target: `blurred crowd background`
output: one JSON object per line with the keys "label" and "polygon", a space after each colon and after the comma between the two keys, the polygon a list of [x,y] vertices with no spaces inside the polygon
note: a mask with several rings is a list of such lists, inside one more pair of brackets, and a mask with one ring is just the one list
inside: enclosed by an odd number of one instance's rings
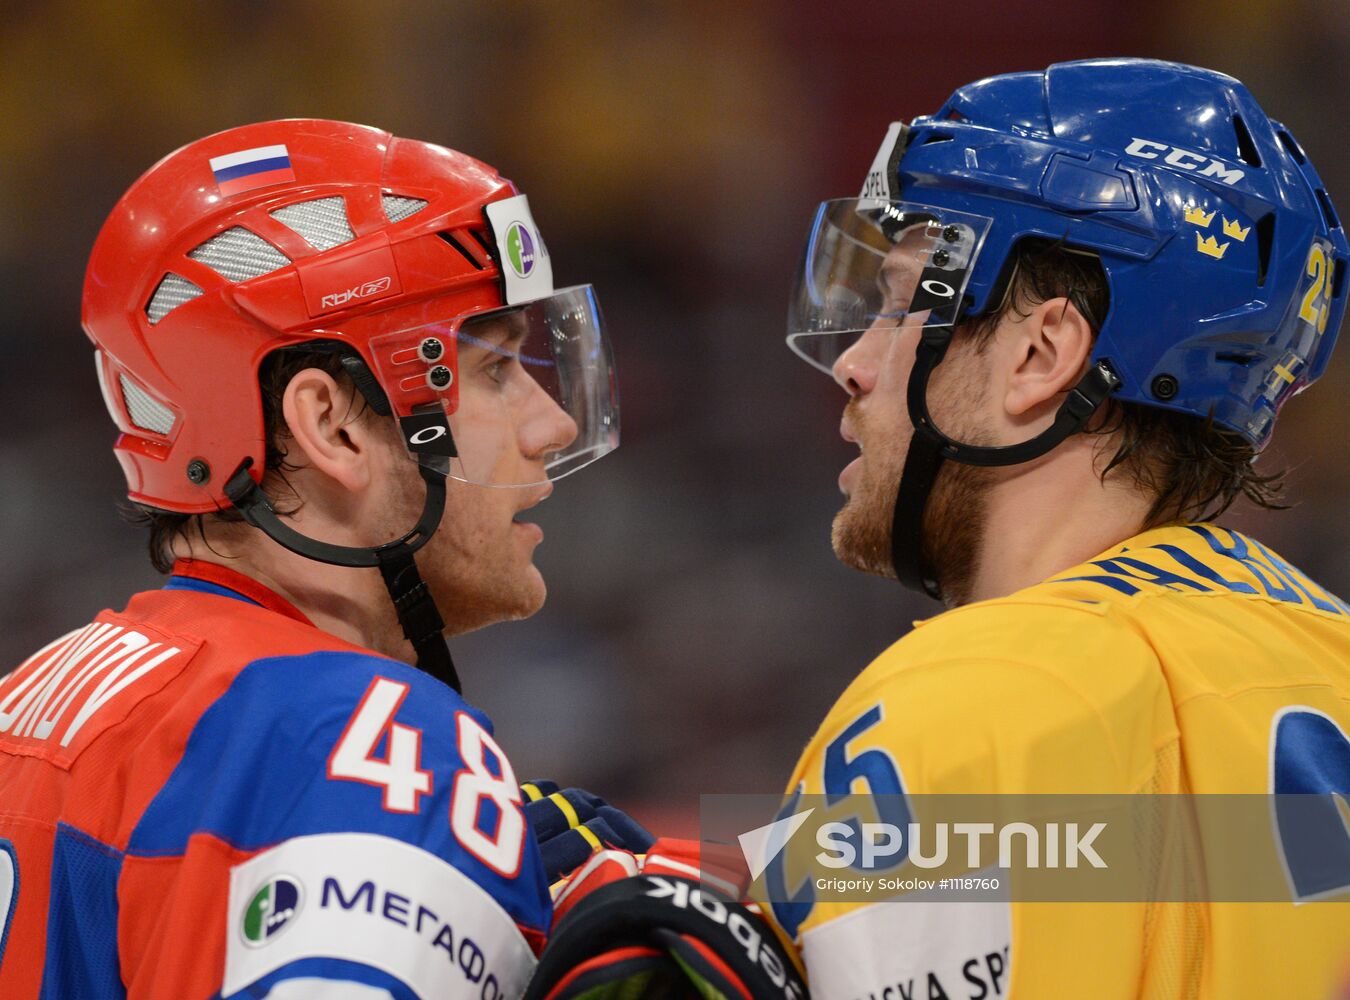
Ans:
{"label": "blurred crowd background", "polygon": [[[616,344],[624,438],[618,452],[564,482],[538,515],[548,535],[537,556],[552,591],[543,613],[453,642],[469,696],[493,717],[519,774],[588,785],[665,830],[691,830],[701,792],[777,792],[831,700],[860,668],[937,605],[837,565],[828,546],[839,471],[854,453],[837,435],[843,392],[790,354],[783,342],[786,298],[810,214],[821,198],[854,195],[889,121],[932,111],[957,86],[983,76],[1102,54],[1149,56],[1204,64],[1238,76],[1299,137],[1345,213],[1350,210],[1350,151],[1342,118],[1350,59],[1350,6],[1301,0],[1135,0],[966,0],[962,3],[578,0],[190,3],[9,1],[0,35],[0,267],[4,433],[0,435],[0,674],[51,639],[157,581],[139,534],[116,513],[123,486],[78,309],[84,263],[100,223],[125,188],[156,159],[189,140],[243,122],[289,116],[344,118],[461,149],[497,166],[527,193],[550,247],[559,284],[595,282]],[[1347,426],[1350,348],[1342,348],[1322,384],[1288,407],[1266,462],[1292,466],[1290,512],[1238,512],[1226,522],[1257,533],[1334,591],[1350,593]]]}

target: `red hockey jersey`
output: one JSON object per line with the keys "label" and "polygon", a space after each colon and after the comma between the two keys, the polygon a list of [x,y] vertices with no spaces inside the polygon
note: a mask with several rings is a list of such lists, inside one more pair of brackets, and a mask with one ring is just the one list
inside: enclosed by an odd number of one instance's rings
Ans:
{"label": "red hockey jersey", "polygon": [[522,991],[552,912],[543,865],[519,804],[517,781],[483,714],[427,674],[325,634],[282,598],[233,570],[201,561],[181,561],[165,589],[137,594],[122,613],[109,612],[44,648],[0,681],[0,998],[25,998],[390,997],[511,997]]}

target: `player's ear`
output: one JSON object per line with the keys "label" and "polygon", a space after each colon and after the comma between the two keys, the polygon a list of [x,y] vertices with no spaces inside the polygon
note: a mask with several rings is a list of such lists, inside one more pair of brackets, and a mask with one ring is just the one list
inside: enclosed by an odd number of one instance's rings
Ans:
{"label": "player's ear", "polygon": [[1033,306],[1023,321],[1012,325],[1004,403],[1007,414],[1013,418],[1027,415],[1044,404],[1054,401],[1077,384],[1091,356],[1094,338],[1092,327],[1083,315],[1066,297],[1056,297]]}
{"label": "player's ear", "polygon": [[307,464],[352,492],[364,491],[370,484],[374,473],[371,457],[373,441],[366,422],[355,419],[361,408],[353,387],[339,383],[332,375],[320,369],[310,368],[301,371],[292,378],[283,393],[282,413],[294,445],[304,456],[288,456],[292,464]]}

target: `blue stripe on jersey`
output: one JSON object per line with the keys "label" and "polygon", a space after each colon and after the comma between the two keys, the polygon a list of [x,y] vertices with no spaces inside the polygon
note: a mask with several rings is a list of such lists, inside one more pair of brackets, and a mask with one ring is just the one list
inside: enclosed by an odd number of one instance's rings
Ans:
{"label": "blue stripe on jersey", "polygon": [[162,589],[169,590],[187,590],[227,597],[252,604],[261,607],[260,603],[236,591],[218,584],[185,576],[174,575],[170,577]]}
{"label": "blue stripe on jersey", "polygon": [[127,996],[121,979],[117,942],[118,912],[117,887],[124,856],[118,851],[65,824],[58,824],[53,850],[45,959],[40,1000],[86,997],[110,1000]]}
{"label": "blue stripe on jersey", "polygon": [[[508,880],[461,846],[450,829],[449,813],[455,775],[465,768],[458,750],[455,712],[467,712],[490,732],[489,720],[442,683],[408,665],[371,654],[342,651],[319,651],[303,655],[260,659],[243,668],[226,692],[199,718],[180,761],[131,834],[127,853],[139,856],[183,855],[192,834],[205,831],[244,851],[258,850],[304,834],[366,831],[411,843],[444,859],[483,887],[519,924],[540,931],[547,929],[552,910],[543,864],[533,833],[528,831],[519,873]],[[328,777],[328,760],[376,675],[407,685],[409,690],[393,721],[422,731],[419,768],[432,772],[432,792],[421,796],[416,814],[386,811],[382,786]]]}
{"label": "blue stripe on jersey", "polygon": [[[255,1000],[259,997],[266,997],[281,982],[300,979],[358,983],[382,990],[394,1000],[419,1000],[418,995],[402,981],[387,972],[355,962],[330,958],[310,958],[288,964],[232,995],[226,1000]],[[314,983],[306,996],[321,997],[327,995],[320,983]],[[221,1000],[221,994],[217,994],[212,1000]]]}

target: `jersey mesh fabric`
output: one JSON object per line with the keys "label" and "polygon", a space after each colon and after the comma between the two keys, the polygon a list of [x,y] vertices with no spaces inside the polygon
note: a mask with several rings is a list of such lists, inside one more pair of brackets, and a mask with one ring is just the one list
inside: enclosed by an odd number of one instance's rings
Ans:
{"label": "jersey mesh fabric", "polygon": [[[1200,997],[1201,977],[1206,954],[1205,909],[1201,903],[1185,901],[1151,901],[1146,904],[1144,919],[1145,977],[1140,1000],[1195,1000]],[[1155,886],[1178,885],[1202,898],[1203,866],[1198,832],[1188,811],[1176,821],[1187,824],[1185,831],[1168,830],[1164,825],[1172,815],[1149,809],[1145,814],[1156,819],[1155,827],[1140,832],[1150,853]],[[1157,751],[1155,776],[1139,791],[1146,796],[1188,794],[1189,790],[1181,764],[1180,741],[1170,741]]]}

